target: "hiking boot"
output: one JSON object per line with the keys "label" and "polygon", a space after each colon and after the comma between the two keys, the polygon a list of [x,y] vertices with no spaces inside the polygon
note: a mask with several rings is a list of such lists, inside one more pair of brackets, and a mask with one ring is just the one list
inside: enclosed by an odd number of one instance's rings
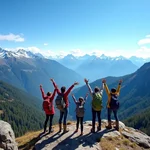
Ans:
{"label": "hiking boot", "polygon": [[54,132],[54,131],[53,127],[52,129],[50,128],[49,130],[49,134],[53,132]]}
{"label": "hiking boot", "polygon": [[69,132],[69,129],[67,129],[67,125],[63,125],[63,133],[65,133]]}
{"label": "hiking boot", "polygon": [[77,130],[76,128],[75,133],[78,132],[78,128]]}
{"label": "hiking boot", "polygon": [[83,134],[83,132],[81,132],[80,136],[84,135]]}
{"label": "hiking boot", "polygon": [[95,129],[92,128],[91,131],[93,133],[95,133]]}
{"label": "hiking boot", "polygon": [[59,132],[61,132],[62,128],[62,124],[59,124]]}
{"label": "hiking boot", "polygon": [[101,126],[98,126],[97,129],[97,131],[100,131],[101,130]]}
{"label": "hiking boot", "polygon": [[119,131],[119,121],[114,122],[116,123],[116,126],[113,127],[118,131]]}
{"label": "hiking boot", "polygon": [[112,129],[111,121],[108,121],[108,126],[105,126],[107,130],[108,129]]}

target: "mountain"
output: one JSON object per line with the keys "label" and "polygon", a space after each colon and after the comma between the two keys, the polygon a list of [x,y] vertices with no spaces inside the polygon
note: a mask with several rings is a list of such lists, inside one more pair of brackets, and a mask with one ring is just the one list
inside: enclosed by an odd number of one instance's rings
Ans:
{"label": "mountain", "polygon": [[64,58],[59,59],[55,59],[63,65],[67,67],[67,68],[74,69],[79,65],[80,65],[81,61],[77,59],[79,58],[77,58],[71,54],[66,55]]}
{"label": "mountain", "polygon": [[[115,87],[118,85],[118,81],[121,79],[119,78],[123,79],[123,82],[119,99],[121,104],[121,106],[119,112],[119,117],[121,120],[132,116],[150,107],[150,93],[149,89],[150,81],[150,63],[145,63],[144,65],[135,72],[131,74],[125,76],[117,77],[108,77],[106,78],[108,85],[110,88]],[[88,90],[86,86],[83,86],[73,91],[76,97],[77,98],[81,96],[84,96]],[[102,117],[106,117],[107,109],[106,111],[106,106],[107,96],[105,91],[104,93],[103,99],[104,107],[104,108],[102,112]],[[73,102],[72,98],[70,97],[71,108],[70,109],[70,113],[75,119],[75,114],[74,109],[75,111],[75,105]],[[90,108],[91,102],[91,97],[89,97],[85,105],[86,111],[87,112],[91,112],[91,106]],[[101,81],[103,80],[99,79],[91,83],[90,84],[93,89],[96,86],[100,86],[102,85]],[[85,116],[85,120],[87,120],[91,119],[91,113],[86,113]]]}
{"label": "mountain", "polygon": [[144,58],[146,59],[139,57],[133,56],[128,59],[131,60],[133,64],[134,64],[139,67],[141,67],[144,63],[149,62],[150,62],[150,58]]}
{"label": "mountain", "polygon": [[11,124],[16,136],[20,136],[24,134],[29,131],[35,131],[43,128],[43,122],[45,117],[43,112],[42,109],[42,102],[41,100],[37,100],[37,98],[32,96],[25,92],[15,87],[1,81],[0,82],[0,119],[1,119],[10,123]]}
{"label": "mountain", "polygon": [[38,53],[34,54],[32,52],[24,50],[25,49],[20,49],[16,51],[11,51],[5,50],[1,48],[0,49],[0,58],[7,58],[11,57],[20,58],[35,58],[39,57],[43,58],[44,56],[43,55]]}
{"label": "mountain", "polygon": [[54,60],[47,59],[37,56],[30,52],[26,52],[25,50],[19,50],[16,52],[7,51],[2,49],[0,49],[0,57],[1,55],[0,62],[0,80],[2,80],[26,91],[33,95],[41,98],[41,94],[39,90],[39,85],[42,84],[46,92],[47,91],[53,91],[53,87],[51,83],[50,82],[50,78],[54,78],[59,87],[63,86],[64,84],[67,88],[71,85],[76,81],[80,82],[80,85],[82,85],[83,81],[82,77],[74,71],[65,67],[59,63]]}
{"label": "mountain", "polygon": [[137,70],[139,68],[135,65],[129,60],[123,57],[122,56],[113,58],[105,56],[106,55],[101,55],[101,57],[95,57],[94,59],[87,61],[86,61],[79,66],[76,70],[76,72],[80,73],[82,76],[86,77],[92,81],[96,79],[108,76],[120,76],[128,74],[133,72]]}
{"label": "mountain", "polygon": [[[86,77],[93,81],[96,79],[111,75],[112,76],[120,76],[132,73],[138,69],[139,68],[128,59],[122,56],[116,57],[110,57],[103,54],[99,57],[98,57],[94,55],[91,56],[86,54],[86,55],[78,57],[73,56],[75,55],[70,54],[60,59],[55,59],[59,62],[65,66],[76,71],[79,74],[84,77]],[[123,68],[125,69],[122,69]]]}

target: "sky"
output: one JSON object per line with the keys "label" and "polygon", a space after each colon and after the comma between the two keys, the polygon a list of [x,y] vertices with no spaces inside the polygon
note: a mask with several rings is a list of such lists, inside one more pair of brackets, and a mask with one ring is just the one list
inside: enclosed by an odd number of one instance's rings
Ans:
{"label": "sky", "polygon": [[99,55],[104,54],[108,56],[117,56],[122,55],[129,58],[132,55],[145,58],[150,56],[150,0],[0,0],[0,47],[5,49],[14,50],[21,48],[35,52],[39,52],[46,56],[62,55],[66,55],[71,53],[77,56],[87,54],[92,54]]}

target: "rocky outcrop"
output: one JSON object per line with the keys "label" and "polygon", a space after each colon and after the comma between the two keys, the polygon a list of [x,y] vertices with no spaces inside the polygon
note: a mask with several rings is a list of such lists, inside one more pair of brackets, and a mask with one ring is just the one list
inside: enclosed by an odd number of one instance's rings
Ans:
{"label": "rocky outcrop", "polygon": [[150,137],[140,131],[130,128],[129,128],[124,131],[122,131],[122,135],[123,135],[127,138],[133,142],[137,143],[138,145],[143,147],[146,148],[150,148]]}
{"label": "rocky outcrop", "polygon": [[[71,125],[67,125],[70,131],[66,134],[58,133],[58,128],[54,128],[55,131],[53,133],[49,134],[42,135],[40,139],[35,145],[35,150],[67,150],[65,149],[72,150],[102,150],[105,143],[106,147],[109,143],[110,140],[115,147],[111,149],[126,149],[130,146],[129,150],[130,149],[132,150],[136,149],[141,150],[148,148],[150,148],[150,137],[143,133],[139,131],[132,128],[126,127],[121,121],[120,124],[120,131],[117,131],[114,129],[109,130],[105,129],[105,125],[107,124],[107,120],[102,120],[102,130],[93,134],[93,133],[90,132],[92,122],[88,121],[84,122],[84,135],[80,136],[80,130],[76,133],[74,133],[77,124],[73,123]],[[101,143],[103,139],[107,139],[108,141],[103,144],[101,146]],[[112,122],[112,125],[114,125],[114,122]],[[123,144],[120,143],[122,142]],[[116,145],[114,144],[117,143]],[[109,149],[111,148],[106,148]]]}
{"label": "rocky outcrop", "polygon": [[15,136],[13,131],[9,123],[5,122],[1,120],[0,121],[0,149],[3,150],[18,150],[17,144],[16,144],[15,140]]}

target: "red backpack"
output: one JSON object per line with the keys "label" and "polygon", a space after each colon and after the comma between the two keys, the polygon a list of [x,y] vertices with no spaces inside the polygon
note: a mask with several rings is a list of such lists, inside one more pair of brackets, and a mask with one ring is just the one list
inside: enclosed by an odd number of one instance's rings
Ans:
{"label": "red backpack", "polygon": [[47,99],[43,101],[43,110],[45,111],[50,110],[51,112],[52,108],[52,104],[49,99]]}

